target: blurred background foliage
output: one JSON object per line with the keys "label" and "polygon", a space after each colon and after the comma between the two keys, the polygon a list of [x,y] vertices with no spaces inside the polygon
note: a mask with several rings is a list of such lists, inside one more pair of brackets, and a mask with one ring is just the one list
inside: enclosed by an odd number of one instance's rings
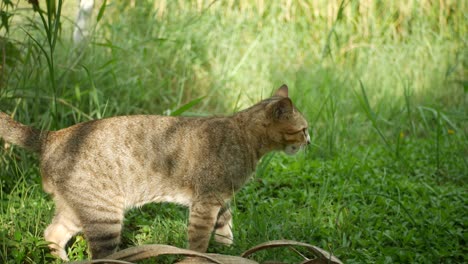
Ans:
{"label": "blurred background foliage", "polygon": [[[38,16],[25,1],[2,1],[2,62],[2,98],[11,104],[10,97],[31,97],[33,93],[46,97],[56,96],[94,117],[96,109],[106,106],[107,115],[142,112],[158,113],[204,95],[208,96],[199,107],[201,111],[224,113],[246,106],[270,94],[271,90],[283,83],[289,84],[300,97],[310,102],[319,101],[331,90],[337,96],[349,97],[353,90],[359,89],[359,79],[364,83],[372,105],[384,104],[386,108],[395,106],[408,91],[417,104],[426,100],[461,105],[465,99],[463,95],[466,88],[465,69],[466,2],[462,1],[274,1],[108,1],[101,21],[96,24],[97,13],[103,2],[97,1],[92,24],[97,27],[89,45],[78,49],[70,42],[76,7],[74,2],[64,2],[57,45],[54,51],[56,91],[52,91],[45,61],[39,46],[46,46],[47,33]],[[51,104],[41,104],[35,112],[47,112]],[[61,114],[70,115],[71,107],[64,106]],[[38,1],[43,9],[51,1]],[[330,90],[328,84],[336,86]]]}
{"label": "blurred background foliage", "polygon": [[[277,155],[264,160],[257,172],[258,179],[247,186],[236,199],[234,215],[239,223],[256,228],[237,230],[238,244],[226,253],[237,254],[239,250],[273,238],[282,238],[289,229],[292,239],[321,241],[319,246],[338,250],[339,256],[351,263],[431,262],[435,260],[448,263],[463,262],[465,253],[466,204],[467,138],[467,2],[455,0],[411,0],[401,1],[365,0],[280,0],[172,1],[168,0],[96,1],[91,23],[92,35],[88,41],[77,45],[71,40],[77,9],[76,1],[43,1],[1,0],[0,6],[0,110],[14,115],[17,120],[44,129],[58,129],[86,120],[126,114],[150,114],[219,115],[230,114],[268,96],[283,83],[289,84],[292,99],[309,120],[313,146],[293,160]],[[39,202],[38,208],[50,208],[38,186],[27,188],[28,184],[39,184],[38,167],[30,154],[10,148],[0,154],[2,189],[5,202],[2,208],[4,231],[0,236],[7,241],[0,250],[6,256],[19,256],[18,260],[48,258],[33,247],[46,248],[37,238],[48,220],[43,211],[34,213],[33,223],[17,226],[13,220],[30,195]],[[142,228],[137,223],[148,223],[150,216],[130,215],[134,229]],[[77,243],[71,250],[82,258],[85,245]],[[28,250],[11,251],[18,239]],[[163,234],[178,241],[184,238],[162,230]],[[140,239],[124,238],[130,245]],[[183,234],[184,223],[175,223]],[[145,231],[140,237],[153,237]]]}

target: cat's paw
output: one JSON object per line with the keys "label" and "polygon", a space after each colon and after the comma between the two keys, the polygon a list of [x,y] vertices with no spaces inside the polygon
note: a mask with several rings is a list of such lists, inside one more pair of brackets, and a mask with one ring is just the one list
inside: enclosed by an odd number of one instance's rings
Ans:
{"label": "cat's paw", "polygon": [[51,249],[50,253],[54,256],[63,260],[64,261],[68,262],[69,260],[69,259],[65,250],[61,248],[57,248],[51,247],[49,244],[50,251]]}

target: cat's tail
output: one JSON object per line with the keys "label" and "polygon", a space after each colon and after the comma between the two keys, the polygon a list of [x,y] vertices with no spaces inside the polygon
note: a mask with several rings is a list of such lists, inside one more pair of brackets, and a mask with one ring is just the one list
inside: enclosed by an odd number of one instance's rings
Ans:
{"label": "cat's tail", "polygon": [[15,121],[8,115],[0,111],[0,138],[3,138],[5,141],[36,152],[40,152],[42,147],[42,142],[45,135],[46,137],[46,133],[36,129],[27,126]]}

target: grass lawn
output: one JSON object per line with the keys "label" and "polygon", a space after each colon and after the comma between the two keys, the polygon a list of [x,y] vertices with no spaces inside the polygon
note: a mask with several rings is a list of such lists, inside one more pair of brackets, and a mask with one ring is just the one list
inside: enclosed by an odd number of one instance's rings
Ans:
{"label": "grass lawn", "polygon": [[[284,83],[289,85],[292,99],[309,121],[312,145],[294,157],[275,152],[263,158],[253,178],[232,200],[235,242],[230,248],[210,243],[209,252],[236,255],[267,240],[288,239],[313,244],[333,253],[345,263],[464,263],[468,252],[466,244],[468,153],[467,94],[466,1],[437,1],[253,1],[234,1],[134,1],[134,5],[113,0],[102,9],[102,1],[97,3],[93,21],[94,35],[85,47],[75,47],[71,41],[74,1],[65,1],[61,18],[44,15],[44,20],[25,3],[7,5],[8,0],[1,2],[1,28],[0,111],[14,113],[17,120],[42,129],[59,129],[82,121],[126,114],[181,114],[191,116],[228,115],[270,95],[273,90]],[[54,203],[42,190],[37,157],[21,149],[0,143],[0,263],[61,263],[50,255],[42,235],[53,214]],[[186,247],[187,209],[172,204],[151,204],[127,212],[121,249],[136,245],[158,243]],[[70,260],[87,260],[87,246],[83,236],[77,235],[68,248]],[[276,259],[299,263],[291,251],[271,250],[254,256],[257,261]],[[162,258],[160,263],[171,263],[174,258]]]}

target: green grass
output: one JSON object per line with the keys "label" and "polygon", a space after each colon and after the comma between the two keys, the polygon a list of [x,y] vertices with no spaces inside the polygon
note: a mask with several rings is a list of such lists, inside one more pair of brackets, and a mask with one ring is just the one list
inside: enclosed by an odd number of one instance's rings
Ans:
{"label": "green grass", "polygon": [[[237,255],[257,244],[274,239],[291,239],[313,244],[332,252],[346,263],[466,263],[467,192],[465,186],[468,174],[466,48],[466,2],[461,1],[291,1],[239,1],[202,1],[202,7],[195,1],[168,1],[166,6],[148,1],[138,1],[135,7],[113,1],[106,8],[90,44],[84,49],[72,47],[71,37],[73,2],[66,1],[56,36],[44,30],[42,19],[22,2],[20,8],[6,7],[3,0],[1,18],[10,12],[9,31],[1,27],[0,47],[1,51],[0,110],[10,113],[24,123],[47,129],[62,128],[85,120],[125,114],[175,114],[194,115],[229,114],[270,95],[271,91],[284,83],[288,84],[293,101],[308,119],[313,143],[305,152],[291,158],[278,153],[264,158],[254,178],[233,198],[235,244],[229,248],[211,244],[209,251]],[[15,147],[0,147],[0,263],[35,263],[54,262],[41,235],[53,215],[53,203],[41,189],[37,157]],[[122,248],[138,244],[161,243],[186,247],[187,210],[174,205],[151,204],[127,213]],[[87,259],[86,241],[78,235],[68,250],[72,260]],[[255,255],[257,260],[278,259],[294,260],[289,251],[273,250]],[[57,21],[45,14],[45,23]]]}

